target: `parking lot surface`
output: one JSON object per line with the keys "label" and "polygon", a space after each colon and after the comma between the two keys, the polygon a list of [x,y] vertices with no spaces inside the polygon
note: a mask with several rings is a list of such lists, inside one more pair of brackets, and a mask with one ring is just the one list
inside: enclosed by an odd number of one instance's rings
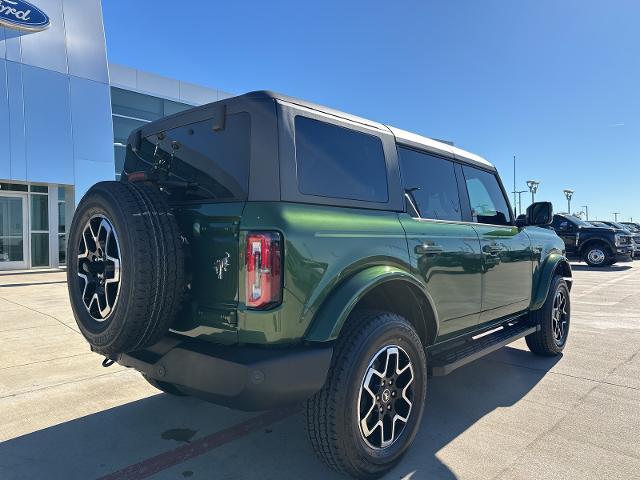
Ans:
{"label": "parking lot surface", "polygon": [[[137,372],[116,365],[102,369],[100,356],[91,353],[76,326],[68,303],[64,272],[0,274],[0,479],[143,479],[320,479],[343,478],[329,472],[314,456],[306,439],[301,416],[297,408],[263,413],[239,413],[198,400],[162,394],[146,383]],[[574,264],[574,287],[572,293],[572,321],[569,343],[562,357],[548,359],[532,356],[521,340],[445,377],[429,379],[426,415],[414,446],[388,478],[421,479],[640,479],[640,261],[597,270]]]}

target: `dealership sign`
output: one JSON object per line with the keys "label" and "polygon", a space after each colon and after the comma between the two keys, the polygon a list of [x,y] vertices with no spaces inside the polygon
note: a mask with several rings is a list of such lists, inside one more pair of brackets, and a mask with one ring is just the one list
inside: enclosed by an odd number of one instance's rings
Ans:
{"label": "dealership sign", "polygon": [[0,26],[22,30],[35,31],[46,29],[50,23],[49,18],[42,10],[28,2],[23,0],[0,0]]}

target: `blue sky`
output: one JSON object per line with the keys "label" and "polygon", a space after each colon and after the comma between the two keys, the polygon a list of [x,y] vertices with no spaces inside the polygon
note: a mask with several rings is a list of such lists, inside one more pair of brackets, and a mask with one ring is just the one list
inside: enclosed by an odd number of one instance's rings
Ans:
{"label": "blue sky", "polygon": [[103,0],[109,61],[236,93],[266,88],[297,96],[425,135],[454,141],[456,145],[480,154],[496,164],[509,191],[513,190],[512,155],[517,155],[517,190],[526,190],[525,180],[532,178],[542,182],[536,200],[551,200],[557,211],[566,211],[563,188],[575,189],[572,211],[588,204],[591,218],[613,218],[612,212],[621,212],[619,219],[640,218],[640,3],[635,0],[421,1],[276,1],[235,2],[144,0]]}

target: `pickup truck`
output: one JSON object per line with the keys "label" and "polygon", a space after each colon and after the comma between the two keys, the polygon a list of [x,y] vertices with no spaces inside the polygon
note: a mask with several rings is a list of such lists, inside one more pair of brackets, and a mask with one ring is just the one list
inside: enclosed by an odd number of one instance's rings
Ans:
{"label": "pickup truck", "polygon": [[616,229],[606,224],[600,225],[584,221],[574,215],[564,214],[555,214],[553,218],[552,227],[565,244],[567,257],[578,260],[582,260],[592,267],[604,267],[620,262],[632,261],[634,253],[633,237],[626,230]]}
{"label": "pickup truck", "polygon": [[147,124],[130,135],[121,181],[98,182],[81,200],[74,217],[68,244],[68,288],[76,322],[94,352],[104,356],[104,367],[116,362],[139,371],[147,381],[166,393],[194,396],[236,409],[261,410],[302,403],[309,440],[321,460],[331,468],[357,478],[374,478],[393,468],[411,445],[422,422],[429,375],[443,375],[524,336],[531,353],[546,356],[560,355],[567,342],[570,323],[571,270],[562,240],[548,227],[553,217],[551,203],[533,203],[517,223],[495,166],[478,155],[429,138],[284,95],[261,91],[219,101]]}

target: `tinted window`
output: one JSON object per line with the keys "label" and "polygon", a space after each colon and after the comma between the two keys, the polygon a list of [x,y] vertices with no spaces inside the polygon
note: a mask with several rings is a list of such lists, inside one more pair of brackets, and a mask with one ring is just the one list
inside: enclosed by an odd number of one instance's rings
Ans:
{"label": "tinted window", "polygon": [[298,185],[300,193],[318,196],[378,202],[388,202],[386,167],[382,143],[378,137],[301,116],[295,116],[295,139]]}
{"label": "tinted window", "polygon": [[473,221],[480,223],[499,225],[506,225],[510,224],[510,215],[508,206],[495,174],[471,167],[464,166],[463,169],[471,206]]}
{"label": "tinted window", "polygon": [[225,126],[222,130],[214,131],[212,119],[178,127],[144,138],[138,156],[128,147],[125,169],[128,173],[152,168],[168,180],[183,182],[193,185],[188,189],[173,188],[172,193],[194,198],[203,198],[223,201],[246,200],[248,192],[250,151],[250,117],[248,112],[226,115]]}
{"label": "tinted window", "polygon": [[413,209],[423,218],[447,220],[462,220],[460,201],[453,162],[409,149],[399,148],[401,168],[409,211]]}
{"label": "tinted window", "polygon": [[572,225],[567,219],[563,217],[558,215],[554,215],[554,218],[552,223],[552,227],[557,230],[566,230],[571,229]]}

